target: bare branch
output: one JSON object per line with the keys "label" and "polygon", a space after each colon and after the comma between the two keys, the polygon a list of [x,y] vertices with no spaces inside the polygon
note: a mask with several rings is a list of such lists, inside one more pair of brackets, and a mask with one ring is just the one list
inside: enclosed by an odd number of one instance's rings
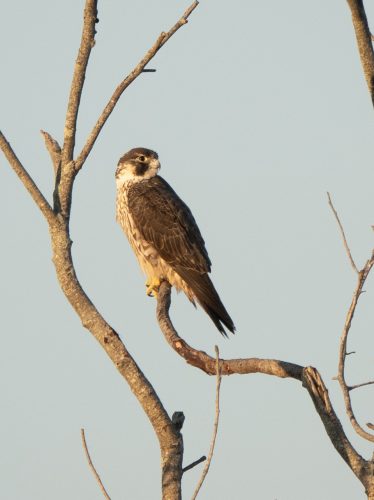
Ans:
{"label": "bare branch", "polygon": [[[275,360],[252,358],[227,360],[219,359],[219,367],[221,375],[261,373],[284,378],[289,377],[302,381],[307,388],[332,443],[339,453],[366,488],[369,488],[371,479],[371,469],[370,463],[363,459],[354,449],[345,434],[340,422],[333,409],[325,386],[321,377],[316,369],[311,367],[305,368],[296,364]],[[203,352],[190,347],[177,333],[169,317],[170,299],[170,285],[166,282],[162,282],[159,289],[157,308],[157,318],[161,329],[169,345],[190,364],[201,369],[210,376],[215,373],[212,367],[215,360]],[[374,251],[372,257],[374,260]]]}
{"label": "bare branch", "polygon": [[110,497],[107,492],[104,486],[98,473],[95,468],[91,459],[89,451],[87,446],[84,429],[81,429],[81,433],[82,443],[86,456],[89,466],[95,477],[104,496],[107,500],[110,500]]}
{"label": "bare branch", "polygon": [[331,199],[330,194],[331,193],[327,192],[329,206],[330,206],[333,213],[335,217],[339,227],[343,240],[344,246],[346,250],[349,259],[352,267],[358,275],[359,271],[354,261],[349,248],[345,234],[344,229],[342,225],[337,212],[335,209]]}
{"label": "bare branch", "polygon": [[15,172],[45,217],[49,224],[53,224],[55,221],[55,215],[50,205],[20,161],[14,152],[12,148],[0,130],[0,147],[12,168]]}
{"label": "bare branch", "polygon": [[45,141],[45,145],[50,155],[53,164],[55,177],[56,177],[58,169],[59,169],[61,162],[61,149],[58,143],[48,132],[41,130],[41,134],[42,134]]}
{"label": "bare branch", "polygon": [[198,6],[199,1],[194,1],[184,13],[177,23],[167,32],[162,32],[153,45],[137,65],[125,79],[118,85],[97,121],[87,140],[81,152],[77,158],[75,164],[76,171],[79,171],[82,167],[90,152],[102,128],[115,107],[124,90],[143,72],[145,67],[161,48],[171,37],[179,29],[188,22],[188,18],[196,7]]}
{"label": "bare branch", "polygon": [[347,0],[349,6],[351,11],[353,24],[356,36],[357,43],[360,56],[361,62],[366,80],[373,105],[374,105],[374,53],[373,49],[372,38],[368,24],[364,6],[362,0]]}
{"label": "bare branch", "polygon": [[366,263],[363,269],[359,272],[357,284],[353,296],[346,318],[340,341],[339,352],[338,375],[338,379],[343,395],[347,414],[352,426],[358,435],[374,443],[374,435],[370,434],[359,425],[353,411],[350,395],[350,387],[346,384],[345,377],[345,362],[347,355],[347,344],[348,336],[354,315],[363,287],[368,275],[374,264],[374,250],[370,258]]}
{"label": "bare branch", "polygon": [[162,469],[162,481],[163,493],[171,498],[179,498],[181,487],[183,448],[183,440],[181,434],[175,428],[156,392],[150,382],[143,373],[127,349],[117,333],[104,319],[81,287],[75,272],[71,254],[71,242],[68,229],[68,222],[59,217],[59,223],[52,227],[50,231],[52,242],[53,261],[61,288],[67,299],[81,320],[84,327],[88,329],[100,344],[119,372],[124,378],[143,409],[155,431],[160,444]]}
{"label": "bare branch", "polygon": [[63,165],[73,161],[74,149],[75,144],[77,120],[81,96],[85,79],[85,76],[90,54],[95,42],[94,38],[96,33],[95,28],[97,17],[97,0],[86,0],[84,12],[84,18],[81,41],[75,65],[70,91],[65,122],[64,137],[64,142],[62,150],[62,161]]}
{"label": "bare branch", "polygon": [[368,382],[357,384],[352,386],[348,386],[348,389],[349,391],[366,386],[374,384],[374,381],[368,381]]}
{"label": "bare branch", "polygon": [[[77,170],[73,158],[78,113],[87,64],[94,41],[96,17],[96,0],[86,0],[81,43],[74,71],[66,117],[64,135],[64,143],[61,156],[61,165],[57,172],[54,196],[56,215],[15,155],[4,136],[0,133],[0,146],[11,165],[49,222],[52,245],[53,260],[61,289],[81,320],[84,327],[88,329],[100,344],[120,373],[125,379],[151,422],[160,443],[162,470],[162,489],[165,498],[180,498],[181,494],[182,461],[183,455],[183,439],[179,430],[175,427],[152,386],[128,351],[116,332],[102,317],[81,286],[76,275],[71,254],[71,242],[69,231],[70,211],[73,185]],[[197,5],[196,1],[185,14],[185,18],[180,20],[168,33],[162,35],[156,48],[152,47],[153,53],[146,55],[140,66],[140,72],[145,65],[176,30],[187,22],[187,18]],[[100,131],[100,126],[95,132],[95,136],[87,152],[88,154]],[[50,136],[44,135],[50,148],[52,143]],[[121,93],[131,81],[121,89]],[[135,78],[134,74],[130,76],[130,80]],[[109,116],[111,109],[105,119]]]}
{"label": "bare branch", "polygon": [[333,445],[343,459],[362,483],[366,486],[369,479],[368,463],[355,450],[346,436],[342,426],[331,404],[327,389],[318,371],[312,367],[305,367],[303,374],[303,384],[307,389],[329,437]]}
{"label": "bare branch", "polygon": [[372,430],[374,430],[374,424],[370,423],[365,424],[368,425],[366,426]]}
{"label": "bare branch", "polygon": [[182,473],[184,473],[198,465],[206,460],[206,456],[202,456],[197,460],[193,462],[187,466],[182,469]]}
{"label": "bare branch", "polygon": [[[170,299],[170,285],[165,281],[161,283],[157,300],[157,317],[161,331],[164,335],[166,340],[173,349],[190,364],[202,370],[209,375],[216,375],[216,360],[203,351],[200,351],[189,346],[177,333],[169,317]],[[302,375],[303,367],[299,365],[282,361],[270,359],[250,358],[243,359],[219,360],[220,370],[221,375],[243,374],[254,373],[261,373],[284,378],[290,377],[298,380],[302,380]]]}
{"label": "bare branch", "polygon": [[221,379],[219,359],[219,351],[218,346],[215,346],[216,360],[216,388],[215,411],[215,417],[213,431],[209,453],[201,476],[191,500],[195,500],[205,479],[210,467],[210,464],[213,456],[215,445],[218,429],[220,409],[220,391]]}

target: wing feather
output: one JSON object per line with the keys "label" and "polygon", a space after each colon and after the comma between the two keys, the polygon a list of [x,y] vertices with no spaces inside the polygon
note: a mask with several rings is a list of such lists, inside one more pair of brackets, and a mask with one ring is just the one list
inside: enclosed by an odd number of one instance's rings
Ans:
{"label": "wing feather", "polygon": [[135,224],[145,240],[151,244],[165,261],[174,268],[179,267],[196,271],[203,273],[210,272],[211,264],[204,241],[194,218],[189,208],[178,196],[167,182],[161,176],[157,176],[137,183],[131,186],[128,192],[128,207]]}
{"label": "wing feather", "polygon": [[189,286],[192,290],[197,300],[210,317],[218,329],[223,335],[227,336],[223,325],[234,334],[235,327],[207,273],[211,271],[211,264],[204,241],[194,218],[189,208],[178,196],[167,182],[159,176],[155,176],[132,185],[128,192],[128,207],[137,229],[145,240],[153,246],[159,254]]}

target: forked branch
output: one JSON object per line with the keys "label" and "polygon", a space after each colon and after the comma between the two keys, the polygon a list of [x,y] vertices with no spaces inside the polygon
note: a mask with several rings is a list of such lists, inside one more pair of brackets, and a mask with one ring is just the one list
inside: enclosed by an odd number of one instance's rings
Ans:
{"label": "forked branch", "polygon": [[[349,441],[333,408],[325,385],[318,371],[312,367],[304,367],[291,363],[269,359],[246,358],[229,360],[219,359],[219,367],[221,375],[260,373],[284,378],[289,377],[303,382],[311,397],[328,435],[333,445],[367,490],[371,487],[371,462],[366,460],[358,454]],[[184,340],[180,338],[171,321],[169,315],[171,286],[166,282],[162,282],[159,289],[157,307],[157,319],[165,338],[171,347],[190,364],[201,369],[209,375],[214,375],[215,359],[204,352],[197,350],[187,344]]]}
{"label": "forked branch", "polygon": [[159,440],[162,460],[162,480],[163,498],[168,499],[178,499],[181,495],[182,462],[183,454],[183,440],[180,432],[174,425],[162,404],[156,392],[126,348],[119,336],[100,314],[83,289],[76,275],[71,253],[71,241],[69,233],[70,211],[73,185],[76,174],[90,151],[102,127],[123,91],[141,72],[145,65],[176,31],[187,22],[187,18],[199,3],[194,2],[172,29],[167,33],[163,33],[155,44],[116,92],[87,142],[77,168],[73,158],[76,135],[78,113],[88,61],[94,42],[97,13],[97,0],[86,0],[81,41],[74,70],[66,116],[63,147],[61,153],[61,164],[59,147],[49,134],[43,134],[55,168],[58,172],[54,195],[55,213],[15,154],[4,136],[0,132],[0,146],[12,167],[27,189],[49,223],[54,263],[58,279],[63,292],[81,320],[84,327],[88,329],[101,345],[120,373],[124,377],[149,419]]}
{"label": "forked branch", "polygon": [[371,384],[371,382],[364,384],[359,384],[355,386],[348,386],[345,379],[345,363],[347,355],[347,343],[350,330],[359,299],[362,293],[365,282],[374,264],[374,250],[372,255],[358,275],[358,279],[351,303],[348,311],[340,340],[339,353],[338,373],[337,377],[343,394],[346,410],[348,416],[352,426],[358,435],[374,443],[374,435],[367,432],[358,422],[353,411],[350,393],[350,390],[365,385]]}
{"label": "forked branch", "polygon": [[162,32],[155,42],[145,55],[130,73],[117,87],[108,102],[92,130],[81,152],[75,162],[75,168],[78,172],[82,167],[90,152],[100,132],[116,105],[122,94],[131,83],[145,70],[145,66],[149,63],[165,43],[183,26],[188,22],[188,18],[196,7],[200,3],[196,0],[190,6],[184,13],[174,26],[167,32]]}
{"label": "forked branch", "polygon": [[352,425],[356,432],[362,437],[370,441],[374,442],[374,436],[366,431],[363,427],[359,425],[353,411],[351,399],[350,395],[350,391],[356,388],[371,384],[374,382],[368,382],[351,386],[347,385],[345,378],[345,364],[347,356],[350,354],[347,350],[347,346],[348,336],[354,315],[364,284],[371,269],[374,263],[374,251],[362,270],[359,271],[352,257],[346,238],[344,229],[337,212],[333,204],[329,193],[327,193],[329,206],[333,212],[342,236],[344,246],[351,264],[353,268],[358,275],[358,279],[350,307],[348,311],[340,341],[339,353],[338,374],[336,378],[339,382],[343,395],[347,414]]}

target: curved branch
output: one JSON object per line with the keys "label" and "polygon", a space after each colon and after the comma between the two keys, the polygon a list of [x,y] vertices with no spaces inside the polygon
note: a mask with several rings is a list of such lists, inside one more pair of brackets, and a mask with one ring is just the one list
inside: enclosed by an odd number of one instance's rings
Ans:
{"label": "curved branch", "polygon": [[[197,350],[190,346],[179,336],[172,323],[169,316],[169,311],[171,300],[170,294],[171,290],[170,284],[165,281],[161,283],[157,300],[157,317],[161,330],[170,346],[182,357],[190,364],[200,369],[209,375],[216,375],[215,358],[202,351]],[[242,358],[244,359],[219,360],[219,366],[221,375],[243,374],[254,373],[261,373],[284,378],[290,377],[298,380],[302,380],[302,375],[303,367],[297,364],[271,359],[249,358]]]}
{"label": "curved branch", "polygon": [[50,205],[18,158],[10,145],[0,130],[0,147],[8,161],[8,162],[19,178],[48,222],[49,224],[54,223],[55,219],[55,215]]}
{"label": "curved branch", "polygon": [[343,395],[347,414],[352,426],[358,435],[374,443],[374,435],[369,433],[359,425],[353,411],[350,394],[350,391],[353,387],[348,386],[345,380],[345,363],[347,355],[347,341],[353,318],[363,287],[368,275],[374,264],[374,250],[370,258],[366,263],[363,269],[359,272],[358,277],[357,285],[353,295],[352,301],[347,314],[343,330],[340,341],[339,354],[338,374],[337,378],[339,382]]}
{"label": "curved branch", "polygon": [[[311,367],[305,368],[299,365],[278,360],[251,358],[243,359],[219,360],[220,371],[222,375],[261,373],[284,378],[289,377],[302,381],[307,388],[332,443],[342,457],[366,488],[369,483],[370,464],[357,453],[350,443],[345,434],[340,422],[333,409],[325,386],[321,377],[316,369]],[[209,375],[216,374],[214,358],[203,352],[190,347],[177,333],[169,317],[169,311],[171,300],[171,287],[165,280],[160,286],[157,301],[157,317],[161,330],[170,346],[191,365],[199,368]]]}
{"label": "curved branch", "polygon": [[[219,360],[219,367],[221,375],[261,373],[284,378],[288,377],[300,380],[307,389],[329,437],[333,445],[338,452],[368,491],[371,487],[371,462],[366,460],[358,454],[349,441],[345,434],[341,424],[331,404],[327,390],[320,375],[314,367],[304,367],[295,364],[277,360],[248,358],[246,359]],[[170,319],[169,314],[171,289],[170,284],[164,281],[160,286],[157,299],[157,317],[161,330],[170,346],[191,365],[201,369],[209,375],[215,374],[214,366],[215,360],[204,352],[190,347],[177,333]]]}
{"label": "curved branch", "polygon": [[[86,0],[81,42],[74,70],[66,116],[64,134],[64,142],[61,154],[49,134],[43,134],[57,172],[54,196],[55,213],[16,156],[4,137],[0,132],[0,146],[11,165],[49,222],[54,264],[61,289],[81,320],[84,327],[88,329],[99,342],[120,373],[125,378],[149,419],[159,440],[162,460],[162,483],[163,499],[181,499],[182,460],[183,456],[183,441],[181,433],[171,420],[152,386],[128,351],[116,332],[104,319],[81,287],[76,275],[71,254],[71,242],[69,234],[70,212],[73,186],[76,174],[88,155],[103,125],[113,109],[123,91],[140,73],[146,64],[178,29],[187,22],[187,18],[199,3],[194,2],[172,29],[167,33],[162,33],[154,45],[131,74],[116,91],[90,136],[77,165],[73,159],[76,134],[77,119],[86,70],[91,50],[94,44],[95,26],[97,19],[97,0]],[[57,152],[57,156],[51,155]]]}
{"label": "curved branch", "polygon": [[353,24],[356,36],[357,43],[360,56],[361,62],[371,98],[373,104],[374,106],[374,54],[372,42],[372,38],[368,24],[364,6],[362,0],[347,0],[349,6],[351,11]]}
{"label": "curved branch", "polygon": [[113,110],[125,89],[143,72],[145,67],[157,53],[161,48],[174,34],[177,31],[188,22],[188,18],[193,11],[198,5],[199,1],[194,1],[184,13],[177,23],[167,32],[162,32],[153,45],[137,65],[125,79],[118,85],[92,130],[81,152],[77,158],[75,164],[76,171],[79,171],[82,167],[90,152],[100,132]]}

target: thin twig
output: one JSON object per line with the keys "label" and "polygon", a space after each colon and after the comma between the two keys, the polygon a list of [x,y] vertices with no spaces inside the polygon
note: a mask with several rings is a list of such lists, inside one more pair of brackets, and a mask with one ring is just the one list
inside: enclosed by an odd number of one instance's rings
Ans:
{"label": "thin twig", "polygon": [[374,443],[374,435],[370,434],[359,425],[353,411],[350,395],[350,389],[345,380],[345,362],[347,355],[347,346],[348,336],[359,299],[365,282],[374,264],[374,249],[371,256],[364,267],[358,274],[358,280],[349,309],[347,313],[345,322],[340,340],[339,352],[338,375],[338,379],[343,395],[347,414],[352,426],[358,435]]}
{"label": "thin twig", "polygon": [[101,479],[94,466],[89,453],[86,441],[84,429],[81,429],[81,433],[82,443],[87,459],[89,466],[95,477],[104,496],[107,500],[110,500],[110,497],[107,492],[101,480]]}
{"label": "thin twig", "polygon": [[352,386],[348,386],[348,390],[350,391],[355,389],[374,384],[374,379],[373,381],[369,381],[364,383],[357,384]]}
{"label": "thin twig", "polygon": [[10,165],[32,197],[34,201],[42,212],[49,224],[54,223],[56,219],[52,208],[31,177],[14,152],[11,146],[0,130],[0,149],[2,150]]}
{"label": "thin twig", "polygon": [[188,18],[199,3],[198,1],[194,1],[184,13],[177,23],[167,32],[163,32],[137,65],[123,81],[118,85],[97,121],[90,134],[81,152],[77,158],[75,164],[76,171],[79,171],[82,167],[90,152],[100,132],[124,91],[140,74],[144,72],[145,67],[161,48],[171,37],[179,29],[188,22]]}
{"label": "thin twig", "polygon": [[352,267],[358,275],[359,271],[355,263],[348,245],[343,226],[342,225],[337,212],[335,209],[331,199],[330,194],[331,193],[327,192],[329,206],[330,206],[333,213],[335,217],[339,227],[343,240],[344,246],[346,251]]}
{"label": "thin twig", "polygon": [[182,473],[184,473],[189,470],[193,468],[206,460],[206,456],[202,456],[197,460],[193,462],[187,466],[182,469]]}
{"label": "thin twig", "polygon": [[213,456],[214,450],[217,434],[219,421],[220,407],[220,393],[221,377],[219,359],[219,351],[218,346],[215,346],[216,358],[216,389],[215,412],[215,418],[211,443],[209,452],[202,474],[198,484],[192,497],[192,500],[195,500],[209,470],[210,464]]}

